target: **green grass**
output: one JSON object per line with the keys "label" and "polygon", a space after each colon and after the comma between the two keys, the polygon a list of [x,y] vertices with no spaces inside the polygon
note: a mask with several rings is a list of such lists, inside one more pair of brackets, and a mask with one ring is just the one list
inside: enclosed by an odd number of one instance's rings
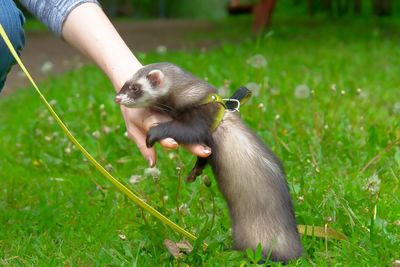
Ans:
{"label": "green grass", "polygon": [[[242,117],[262,138],[283,161],[299,224],[327,225],[348,235],[347,241],[327,240],[310,237],[301,238],[306,252],[293,266],[389,266],[399,258],[400,235],[400,149],[398,145],[385,150],[389,144],[400,138],[400,55],[399,40],[394,29],[400,25],[396,22],[376,23],[344,23],[276,21],[272,34],[244,38],[240,44],[226,44],[207,52],[177,52],[140,54],[141,62],[171,61],[203,78],[219,88],[229,82],[229,89],[222,92],[227,95],[240,85],[256,82],[260,87],[251,101],[242,108]],[[0,265],[23,266],[88,266],[178,266],[182,262],[195,266],[239,266],[241,262],[247,262],[242,253],[231,251],[230,225],[225,203],[213,178],[209,188],[199,179],[194,184],[186,184],[182,180],[194,163],[194,157],[183,151],[165,151],[158,146],[158,167],[161,173],[157,179],[145,176],[146,163],[130,140],[124,137],[124,125],[118,108],[113,101],[114,94],[110,83],[96,67],[88,66],[41,84],[42,90],[80,142],[117,177],[168,217],[204,239],[210,245],[206,252],[196,249],[184,259],[178,261],[170,257],[162,242],[166,238],[178,241],[181,237],[138,208],[104,179],[72,146],[53,120],[32,88],[0,99],[0,211]],[[265,68],[255,69],[246,60],[257,54],[263,55],[268,63]],[[308,98],[295,97],[295,88],[303,83],[312,91]],[[381,182],[378,188],[367,189],[368,182],[376,174]],[[129,184],[131,175],[141,175],[144,179],[135,185]]]}

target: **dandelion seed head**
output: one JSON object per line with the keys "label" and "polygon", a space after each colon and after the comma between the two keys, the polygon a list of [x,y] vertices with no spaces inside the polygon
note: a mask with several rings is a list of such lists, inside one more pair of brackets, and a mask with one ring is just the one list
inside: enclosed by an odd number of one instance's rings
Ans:
{"label": "dandelion seed head", "polygon": [[36,136],[39,136],[43,134],[43,131],[40,129],[35,129],[35,132]]}
{"label": "dandelion seed head", "polygon": [[51,71],[53,69],[54,65],[52,62],[48,61],[46,61],[46,63],[45,61],[41,67],[41,72],[43,73],[47,73]]}
{"label": "dandelion seed head", "polygon": [[267,66],[267,61],[263,55],[259,54],[253,56],[248,59],[247,59],[246,63],[250,65],[252,67],[257,69],[264,68]]}
{"label": "dandelion seed head", "polygon": [[154,167],[150,168],[146,168],[144,172],[145,177],[146,176],[150,176],[155,179],[158,178],[161,173],[161,172],[158,168]]}
{"label": "dandelion seed head", "polygon": [[54,122],[54,118],[52,116],[48,116],[47,120],[49,124],[53,124]]}
{"label": "dandelion seed head", "polygon": [[396,102],[393,107],[393,113],[396,114],[400,114],[400,102]]}
{"label": "dandelion seed head", "polygon": [[163,54],[167,52],[167,47],[164,45],[160,45],[156,47],[156,52],[160,54]]}
{"label": "dandelion seed head", "polygon": [[295,89],[294,96],[299,99],[305,99],[310,97],[310,89],[307,85],[303,84],[302,85],[298,85]]}
{"label": "dandelion seed head", "polygon": [[105,169],[110,172],[111,171],[113,170],[113,166],[111,164],[107,164],[106,166],[105,164]]}
{"label": "dandelion seed head", "polygon": [[251,83],[246,84],[246,87],[251,91],[254,96],[259,96],[259,92],[261,87],[260,84],[253,82],[249,82]]}
{"label": "dandelion seed head", "polygon": [[180,205],[178,209],[180,210],[178,211],[185,215],[186,214],[190,213],[189,212],[189,209],[187,204],[185,203],[184,203]]}
{"label": "dandelion seed head", "polygon": [[270,88],[270,91],[271,95],[279,95],[280,93],[280,92],[279,88],[275,87],[271,87],[273,88]]}
{"label": "dandelion seed head", "polygon": [[129,183],[132,184],[136,184],[142,181],[143,179],[144,178],[140,175],[133,174],[135,175],[131,175],[129,178]]}
{"label": "dandelion seed head", "polygon": [[112,129],[109,127],[105,125],[102,127],[103,132],[106,134],[107,134],[111,133]]}
{"label": "dandelion seed head", "polygon": [[372,194],[376,194],[380,189],[381,180],[379,179],[378,174],[374,173],[373,176],[368,179],[366,183],[363,187],[364,190],[368,191]]}
{"label": "dandelion seed head", "polygon": [[92,137],[95,139],[99,139],[101,135],[99,131],[95,131],[92,133]]}

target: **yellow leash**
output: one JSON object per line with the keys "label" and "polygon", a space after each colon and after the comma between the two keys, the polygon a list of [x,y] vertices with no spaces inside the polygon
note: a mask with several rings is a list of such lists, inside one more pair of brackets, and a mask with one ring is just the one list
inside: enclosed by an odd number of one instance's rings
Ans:
{"label": "yellow leash", "polygon": [[[173,222],[151,206],[145,202],[115,178],[94,159],[91,155],[76,139],[71,133],[53,109],[39,89],[28,71],[25,67],[10,41],[2,25],[0,23],[0,34],[5,42],[16,61],[26,75],[40,97],[55,120],[67,136],[75,145],[103,176],[107,179],[123,193],[134,202],[162,222],[170,227],[175,231],[181,234],[191,240],[195,241],[198,238],[192,234]],[[346,239],[346,236],[339,232],[327,227],[321,227],[302,225],[298,225],[299,233],[311,236],[330,238],[342,240]],[[222,108],[217,117],[213,127],[217,127],[222,118],[225,108]],[[223,103],[223,100],[216,94],[216,98],[206,99],[207,103],[214,102]],[[207,248],[207,244],[203,243],[203,249]]]}
{"label": "yellow leash", "polygon": [[71,133],[53,109],[41,92],[22,62],[12,45],[2,25],[0,23],[0,33],[11,53],[23,71],[26,75],[37,92],[43,101],[49,111],[58,124],[71,141],[71,142],[75,144],[84,155],[95,167],[106,178],[122,192],[127,196],[139,206],[170,227],[177,232],[194,241],[198,238],[192,234],[170,220],[158,211],[151,206],[145,202],[120,182],[116,179],[93,158],[89,152],[81,145]]}

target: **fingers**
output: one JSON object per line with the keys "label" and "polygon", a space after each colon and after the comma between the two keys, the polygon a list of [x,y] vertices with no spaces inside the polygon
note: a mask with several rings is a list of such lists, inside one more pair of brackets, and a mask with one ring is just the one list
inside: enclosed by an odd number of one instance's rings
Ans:
{"label": "fingers", "polygon": [[128,137],[133,140],[136,144],[141,153],[148,163],[149,168],[150,167],[154,167],[156,163],[156,155],[154,147],[150,148],[149,149],[146,145],[146,134],[138,129],[134,129],[130,129],[128,132]]}
{"label": "fingers", "polygon": [[[193,154],[194,154],[200,157],[205,158],[211,155],[212,151],[211,150],[208,146],[196,144],[192,144],[188,145],[183,145],[183,147]],[[170,149],[177,149],[179,145],[178,144],[174,139],[170,138],[168,138],[161,140],[160,143],[163,147]]]}
{"label": "fingers", "polygon": [[205,158],[211,155],[212,151],[211,150],[208,146],[195,144],[191,144],[189,145],[184,145],[184,147],[192,153],[200,157]]}

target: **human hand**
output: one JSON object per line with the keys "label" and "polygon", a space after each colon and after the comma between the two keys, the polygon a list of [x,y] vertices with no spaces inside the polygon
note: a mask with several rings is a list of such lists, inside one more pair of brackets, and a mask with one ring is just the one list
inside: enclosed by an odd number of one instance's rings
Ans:
{"label": "human hand", "polygon": [[[147,161],[150,167],[154,166],[156,162],[156,155],[154,147],[150,148],[146,147],[146,136],[147,132],[151,127],[156,125],[162,122],[171,120],[171,118],[164,114],[157,113],[145,108],[128,108],[124,106],[121,106],[121,111],[125,121],[128,137],[135,142],[140,151],[143,156]],[[208,157],[211,153],[211,149],[205,145],[195,144],[191,144],[187,145],[182,145],[192,153],[200,157]],[[160,144],[166,148],[170,149],[174,149],[178,148],[178,144],[173,138],[167,138],[160,141]]]}

